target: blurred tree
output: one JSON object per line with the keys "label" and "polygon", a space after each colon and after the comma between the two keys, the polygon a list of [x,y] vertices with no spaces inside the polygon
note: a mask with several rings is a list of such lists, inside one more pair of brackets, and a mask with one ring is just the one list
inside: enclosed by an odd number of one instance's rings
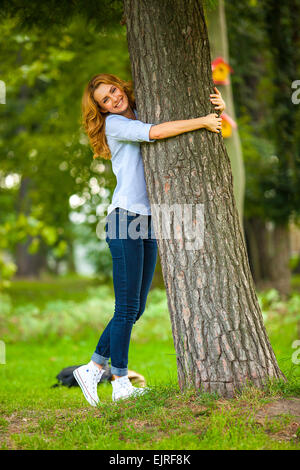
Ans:
{"label": "blurred tree", "polygon": [[268,44],[272,55],[273,77],[273,90],[271,110],[273,115],[272,134],[275,145],[275,151],[278,158],[278,162],[274,185],[272,189],[274,193],[274,200],[268,209],[275,223],[273,236],[274,246],[271,275],[282,292],[290,293],[290,268],[289,264],[290,252],[290,244],[289,223],[292,217],[300,216],[300,143],[299,132],[300,116],[299,107],[292,99],[292,84],[298,76],[296,70],[300,71],[300,0],[287,0],[280,2],[273,0],[264,0],[265,24],[269,40]]}
{"label": "blurred tree", "polygon": [[[208,25],[208,32],[211,54],[213,60],[218,57],[222,57],[229,65],[231,61],[229,54],[226,19],[224,4],[224,0],[219,0],[214,8],[208,6],[205,11]],[[238,129],[234,129],[232,135],[224,140],[225,145],[230,159],[233,176],[233,181],[234,193],[239,213],[241,227],[243,224],[243,212],[244,202],[245,180],[245,174],[241,144]],[[229,83],[224,85],[218,83],[217,87],[221,92],[226,104],[226,113],[234,120],[236,119],[234,105],[231,82],[229,78]]]}
{"label": "blurred tree", "polygon": [[[284,295],[290,291],[289,244],[288,222],[299,218],[299,163],[292,168],[287,162],[292,158],[287,154],[293,153],[295,161],[299,160],[299,107],[292,104],[291,99],[292,91],[291,84],[299,72],[299,30],[297,8],[298,0],[291,4],[274,2],[280,10],[267,16],[270,7],[263,2],[250,1],[242,4],[236,0],[225,3],[227,16],[232,63],[235,73],[232,77],[239,126],[246,166],[246,192],[244,224],[252,272],[258,288],[275,287]],[[284,57],[281,65],[273,58],[280,52]],[[290,133],[285,131],[292,118],[293,123],[290,128]],[[278,86],[278,77],[286,83]]]}

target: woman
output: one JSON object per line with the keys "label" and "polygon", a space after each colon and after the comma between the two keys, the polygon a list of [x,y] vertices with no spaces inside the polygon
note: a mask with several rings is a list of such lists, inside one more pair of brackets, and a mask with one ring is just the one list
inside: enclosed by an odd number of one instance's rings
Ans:
{"label": "woman", "polygon": [[[133,387],[128,377],[128,352],[132,327],[144,312],[147,297],[152,281],[157,259],[157,240],[151,236],[154,232],[151,216],[151,210],[146,188],[143,165],[139,142],[152,142],[202,128],[217,133],[221,132],[221,118],[215,113],[193,119],[172,121],[159,124],[143,123],[138,119],[133,92],[130,84],[111,74],[98,74],[92,78],[85,89],[82,102],[83,122],[92,147],[95,151],[94,158],[101,157],[112,160],[112,169],[118,179],[106,220],[106,239],[113,259],[113,278],[115,297],[115,308],[114,315],[103,332],[89,363],[76,369],[74,375],[87,400],[94,407],[99,401],[97,393],[97,385],[111,357],[112,384],[113,390],[112,397],[113,401],[144,393],[146,389]],[[210,100],[221,113],[225,108],[225,104],[219,91],[215,88],[216,93],[210,95]],[[137,221],[141,229],[138,238],[130,236]]]}

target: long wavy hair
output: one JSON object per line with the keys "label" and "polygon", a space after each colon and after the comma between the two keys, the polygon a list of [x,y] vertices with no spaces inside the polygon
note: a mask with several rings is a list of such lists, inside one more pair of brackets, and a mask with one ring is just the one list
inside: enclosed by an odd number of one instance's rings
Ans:
{"label": "long wavy hair", "polygon": [[111,153],[105,135],[105,120],[108,113],[104,113],[100,110],[100,106],[94,98],[94,92],[101,83],[114,85],[127,94],[130,107],[133,109],[135,108],[135,101],[132,82],[130,81],[125,81],[114,75],[104,73],[102,74],[98,74],[91,78],[84,90],[82,101],[82,124],[88,136],[92,148],[94,152],[93,159],[98,158],[111,159]]}

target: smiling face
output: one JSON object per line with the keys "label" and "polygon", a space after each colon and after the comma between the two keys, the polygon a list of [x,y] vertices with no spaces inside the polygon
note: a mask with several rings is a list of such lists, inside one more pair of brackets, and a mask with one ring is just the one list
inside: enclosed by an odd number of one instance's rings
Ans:
{"label": "smiling face", "polygon": [[125,92],[121,90],[114,85],[101,83],[94,92],[94,98],[100,106],[102,113],[109,113],[120,114],[124,115],[131,111],[128,98]]}

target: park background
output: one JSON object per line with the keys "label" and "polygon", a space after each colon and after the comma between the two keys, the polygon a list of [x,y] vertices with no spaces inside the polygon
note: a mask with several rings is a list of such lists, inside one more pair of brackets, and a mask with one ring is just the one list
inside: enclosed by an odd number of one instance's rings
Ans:
{"label": "park background", "polygon": [[[226,401],[216,396],[191,390],[181,395],[177,383],[176,360],[164,284],[159,259],[144,315],[133,329],[129,368],[143,375],[153,389],[150,395],[117,408],[111,406],[110,384],[99,385],[100,409],[90,410],[78,388],[51,388],[57,373],[64,367],[88,361],[103,328],[113,314],[114,304],[111,257],[106,242],[97,236],[96,229],[110,202],[116,182],[109,161],[92,158],[92,151],[81,127],[81,99],[84,87],[92,76],[101,72],[112,73],[128,80],[132,79],[126,36],[126,27],[120,19],[121,6],[117,1],[115,10],[109,10],[109,2],[103,2],[103,27],[79,13],[66,23],[61,17],[57,27],[48,28],[26,23],[20,14],[2,15],[0,24],[1,44],[0,78],[5,84],[5,98],[0,105],[0,331],[2,362],[0,366],[1,418],[1,445],[3,449],[52,449],[57,448],[136,449],[293,449],[299,447],[299,357],[300,303],[299,157],[300,145],[299,104],[292,100],[292,82],[300,78],[299,43],[299,1],[283,1],[279,18],[265,16],[266,1],[205,2],[209,35],[220,19],[220,4],[226,21],[226,36],[220,36],[218,43],[227,46],[220,52],[211,39],[211,59],[222,56],[225,64],[231,66],[230,84],[217,84],[228,105],[229,136],[224,138],[230,158],[235,152],[241,177],[235,177],[235,189],[247,244],[249,261],[266,327],[280,367],[288,378],[288,383],[273,385],[261,392],[251,387],[235,399]],[[260,411],[274,402],[283,404],[275,414]],[[292,396],[293,413],[283,400]]]}

